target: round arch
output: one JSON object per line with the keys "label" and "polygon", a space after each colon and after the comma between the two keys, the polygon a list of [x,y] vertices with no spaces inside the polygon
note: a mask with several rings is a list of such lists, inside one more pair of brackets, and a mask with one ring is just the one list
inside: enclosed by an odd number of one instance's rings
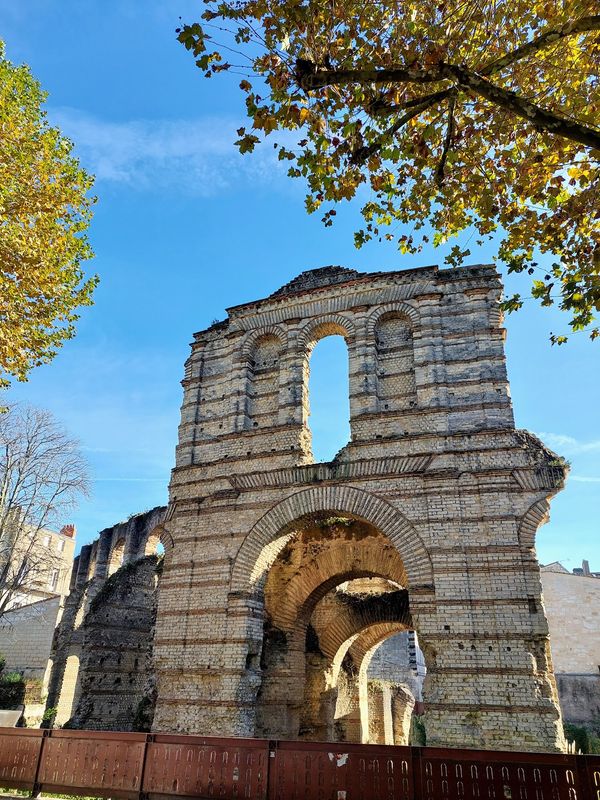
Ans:
{"label": "round arch", "polygon": [[[332,624],[320,632],[319,643],[324,654],[330,659],[333,664],[341,665],[343,658],[357,640],[368,631],[372,630],[381,631],[383,638],[394,633],[413,629],[413,624],[409,609],[407,597],[402,598],[402,607],[398,607],[398,603],[381,602],[381,597],[376,597],[363,608],[350,609],[346,614],[340,614]],[[370,638],[366,650],[374,645]]]}
{"label": "round arch", "polygon": [[[403,563],[397,551],[390,542],[382,537],[378,537],[372,541],[368,540],[352,543],[345,540],[332,540],[326,543],[327,549],[309,561],[306,566],[296,573],[287,584],[283,593],[277,596],[277,602],[270,610],[273,624],[283,630],[292,630],[300,616],[307,620],[315,605],[327,594],[341,584],[354,578],[369,578],[374,577],[393,582],[403,588],[408,583]],[[269,580],[265,587],[266,602],[268,592]],[[331,563],[335,563],[335,573],[331,569]]]}
{"label": "round arch", "polygon": [[521,520],[518,529],[518,534],[519,544],[524,548],[531,549],[535,549],[535,538],[538,529],[550,519],[548,500],[544,499],[533,504],[524,515]]}
{"label": "round arch", "polygon": [[407,303],[399,302],[376,306],[368,315],[366,323],[366,331],[368,339],[373,340],[377,324],[382,317],[391,314],[397,314],[406,317],[414,330],[420,326],[420,318],[416,309]]}
{"label": "round arch", "polygon": [[405,568],[410,589],[433,588],[433,570],[430,557],[422,540],[410,522],[394,507],[377,496],[353,487],[336,485],[325,487],[315,487],[295,493],[271,508],[253,527],[240,547],[232,569],[231,591],[235,593],[246,593],[255,591],[266,573],[293,534],[282,535],[281,531],[299,518],[307,515],[327,513],[346,514],[371,524],[390,540],[399,553]]}
{"label": "round arch", "polygon": [[258,344],[263,340],[274,338],[278,339],[280,343],[280,351],[283,352],[287,345],[287,338],[285,330],[282,327],[275,325],[256,329],[247,334],[243,341],[240,351],[240,357],[242,360],[249,359],[252,355],[253,351]]}
{"label": "round arch", "polygon": [[107,568],[107,577],[109,577],[117,571],[123,565],[125,557],[125,552],[126,540],[124,536],[120,536],[114,543],[110,549]]}
{"label": "round arch", "polygon": [[300,352],[309,352],[319,340],[328,336],[335,335],[341,335],[346,341],[348,345],[355,340],[355,327],[353,322],[348,318],[339,314],[331,314],[319,317],[308,322],[299,332],[297,341]]}

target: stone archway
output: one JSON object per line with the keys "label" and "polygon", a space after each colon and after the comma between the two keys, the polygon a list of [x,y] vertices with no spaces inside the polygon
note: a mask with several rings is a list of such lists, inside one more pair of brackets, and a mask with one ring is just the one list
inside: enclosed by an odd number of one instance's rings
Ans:
{"label": "stone archway", "polygon": [[[249,687],[254,684],[256,721],[247,734],[273,738],[335,738],[336,681],[331,682],[334,656],[343,642],[376,622],[388,622],[401,631],[411,626],[408,598],[410,583],[405,565],[396,547],[379,529],[357,517],[337,511],[334,517],[328,511],[305,515],[287,524],[276,539],[280,547],[256,581],[254,592],[230,594],[237,624],[245,611],[255,619],[259,608],[265,616],[264,630],[255,625],[255,644],[249,651],[258,654],[253,669],[241,680]],[[338,612],[335,616],[314,618],[318,606],[332,598],[338,600]]]}
{"label": "stone archway", "polygon": [[335,485],[326,487],[316,487],[295,493],[270,509],[251,529],[239,550],[233,567],[230,587],[232,593],[253,593],[278,555],[293,535],[287,528],[299,518],[326,513],[345,515],[368,522],[376,528],[394,544],[405,566],[408,583],[412,589],[420,588],[433,589],[433,570],[430,556],[421,539],[412,525],[403,514],[387,502],[368,492],[348,486]]}

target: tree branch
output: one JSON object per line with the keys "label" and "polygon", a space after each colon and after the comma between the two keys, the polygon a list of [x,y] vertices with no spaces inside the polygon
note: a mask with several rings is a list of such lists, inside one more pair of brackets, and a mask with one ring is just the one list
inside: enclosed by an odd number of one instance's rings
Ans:
{"label": "tree branch", "polygon": [[[526,120],[538,128],[594,149],[600,149],[600,132],[594,129],[545,110],[514,92],[494,85],[485,78],[559,40],[569,36],[600,29],[600,15],[590,15],[568,23],[558,28],[547,30],[531,41],[524,44],[502,57],[486,64],[476,74],[463,67],[443,63],[428,69],[417,69],[407,64],[384,69],[370,68],[349,70],[323,69],[316,63],[299,58],[296,63],[296,79],[300,87],[308,91],[335,85],[361,84],[432,83],[448,80],[454,80],[495,104],[508,110]],[[374,114],[391,114],[411,108],[418,113],[449,96],[453,86],[420,98],[415,98],[401,105],[389,105],[379,99],[370,106]],[[410,113],[405,115],[384,133],[383,138],[391,135],[417,114]],[[358,162],[366,160],[379,147],[372,145],[356,152],[355,156]]]}
{"label": "tree branch", "polygon": [[569,22],[558,28],[547,30],[531,41],[522,45],[506,55],[487,64],[479,70],[479,74],[488,76],[496,73],[505,67],[531,54],[568,36],[600,29],[600,14],[581,18],[573,22]]}
{"label": "tree branch", "polygon": [[435,177],[435,182],[438,187],[441,188],[443,184],[445,167],[447,156],[451,146],[454,133],[454,117],[455,95],[452,95],[449,100],[447,129],[440,161],[436,170]]}
{"label": "tree branch", "polygon": [[443,65],[443,70],[448,77],[453,76],[460,86],[467,88],[497,105],[526,120],[539,130],[544,130],[588,147],[600,150],[600,131],[567,119],[553,112],[545,110],[514,92],[500,87],[488,81],[480,75],[470,72],[464,68],[452,65]]}
{"label": "tree branch", "polygon": [[[305,59],[297,59],[295,76],[300,87],[308,91],[333,85],[346,85],[352,83],[396,83],[401,82],[428,83],[435,82],[445,79],[441,66],[425,69],[417,69],[408,64],[382,69],[373,68],[338,70],[328,68],[322,69],[320,65]],[[600,15],[592,15],[567,23],[559,28],[548,30],[508,54],[485,65],[479,70],[477,74],[490,75],[540,49],[568,36],[600,29]]]}
{"label": "tree branch", "polygon": [[400,104],[390,104],[380,98],[373,101],[369,106],[368,111],[373,115],[382,115],[387,116],[405,110],[419,106],[428,107],[435,104],[439,100],[446,99],[452,91],[452,87],[451,88],[412,99]]}
{"label": "tree branch", "polygon": [[380,84],[385,83],[404,83],[408,82],[425,83],[438,82],[445,79],[439,67],[426,70],[416,69],[402,65],[394,67],[380,69],[376,68],[350,69],[321,69],[317,64],[299,58],[296,63],[295,77],[300,87],[306,91],[311,91],[329,86],[340,86],[355,83],[363,84],[370,83]]}
{"label": "tree branch", "polygon": [[359,148],[352,153],[350,160],[351,164],[358,165],[363,164],[373,155],[384,146],[385,142],[392,136],[396,134],[401,128],[433,103],[428,101],[411,109],[385,131],[373,142],[370,145]]}

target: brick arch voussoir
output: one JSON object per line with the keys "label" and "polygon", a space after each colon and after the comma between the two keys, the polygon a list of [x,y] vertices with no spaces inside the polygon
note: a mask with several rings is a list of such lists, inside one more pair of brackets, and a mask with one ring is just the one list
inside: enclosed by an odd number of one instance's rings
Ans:
{"label": "brick arch voussoir", "polygon": [[[390,556],[389,550],[383,552],[374,543],[371,547],[357,549],[351,545],[344,548],[336,547],[334,571],[329,569],[331,559],[320,556],[312,561],[295,575],[288,584],[282,597],[278,598],[277,607],[270,611],[273,624],[283,630],[292,631],[300,618],[307,622],[318,601],[342,583],[357,577],[380,577],[403,585],[407,578],[400,558],[394,563]],[[334,548],[338,543],[334,540],[331,544]]]}
{"label": "brick arch voussoir", "polygon": [[528,510],[522,518],[518,528],[518,536],[520,547],[527,549],[534,549],[536,533],[540,526],[546,523],[549,519],[549,503],[546,499],[542,499],[533,504]]}
{"label": "brick arch voussoir", "polygon": [[299,351],[303,353],[309,351],[321,339],[331,335],[342,335],[345,339],[347,344],[351,344],[355,338],[355,326],[353,321],[348,317],[341,314],[324,314],[305,323],[298,334],[297,342]]}
{"label": "brick arch voussoir", "polygon": [[280,547],[273,546],[281,534],[282,529],[301,517],[322,512],[348,514],[371,524],[394,544],[404,564],[408,579],[409,588],[432,588],[434,583],[432,562],[424,543],[410,522],[396,509],[386,501],[360,489],[349,486],[334,485],[325,487],[316,487],[296,492],[277,504],[258,520],[250,531],[239,549],[232,571],[231,591],[237,593],[256,591],[260,582],[289,538],[283,538]]}
{"label": "brick arch voussoir", "polygon": [[346,643],[359,641],[358,636],[374,626],[389,624],[393,626],[395,632],[412,629],[413,624],[408,607],[402,615],[398,616],[396,610],[384,602],[379,606],[373,603],[366,609],[348,609],[346,613],[340,613],[332,623],[319,633],[319,644],[324,654],[333,662],[337,653]]}
{"label": "brick arch voussoir", "polygon": [[240,356],[242,360],[250,358],[257,344],[263,339],[271,337],[276,337],[281,342],[281,351],[283,351],[287,345],[287,335],[285,330],[280,325],[271,325],[251,330],[244,338],[240,350]]}
{"label": "brick arch voussoir", "polygon": [[368,654],[372,655],[375,648],[387,639],[396,634],[401,632],[409,627],[401,621],[385,621],[383,622],[376,622],[364,629],[352,642],[347,651],[348,654],[357,668],[362,667],[365,658]]}
{"label": "brick arch voussoir", "polygon": [[375,329],[380,319],[384,316],[391,314],[397,314],[406,317],[410,322],[413,330],[420,328],[420,316],[415,307],[403,302],[396,302],[382,305],[376,307],[369,313],[366,323],[366,331],[368,339],[373,339],[375,335]]}
{"label": "brick arch voussoir", "polygon": [[374,649],[386,639],[405,630],[409,627],[401,621],[375,621],[356,632],[341,643],[331,661],[332,675],[335,683],[347,655],[349,660],[358,671],[362,668],[365,656],[373,653]]}

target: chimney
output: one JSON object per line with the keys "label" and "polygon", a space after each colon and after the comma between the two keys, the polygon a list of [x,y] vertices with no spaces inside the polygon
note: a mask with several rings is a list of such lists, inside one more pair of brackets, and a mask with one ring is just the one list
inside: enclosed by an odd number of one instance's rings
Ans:
{"label": "chimney", "polygon": [[[75,538],[76,532],[76,528],[74,524],[66,524],[61,529],[59,533],[70,538]],[[589,572],[589,566],[588,569]]]}

